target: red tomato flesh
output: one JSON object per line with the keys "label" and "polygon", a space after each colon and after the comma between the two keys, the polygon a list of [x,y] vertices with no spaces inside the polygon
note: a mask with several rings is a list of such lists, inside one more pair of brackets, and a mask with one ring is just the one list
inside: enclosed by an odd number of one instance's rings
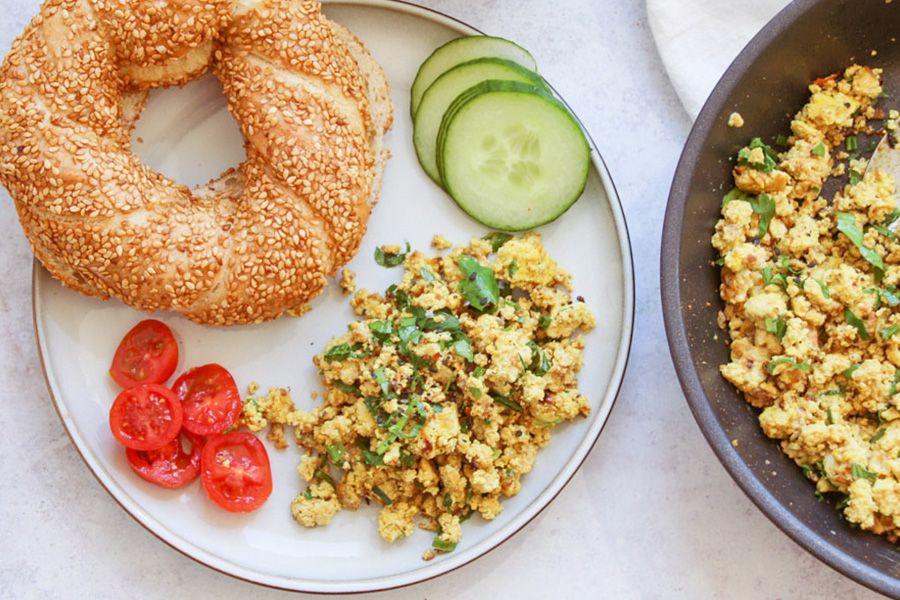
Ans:
{"label": "red tomato flesh", "polygon": [[232,512],[248,512],[258,509],[266,500],[272,492],[272,481],[270,465],[265,447],[254,434],[242,431],[235,431],[230,433],[222,434],[209,439],[203,449],[201,457],[201,479],[204,489],[211,500],[226,510]]}
{"label": "red tomato flesh", "polygon": [[172,391],[158,384],[143,384],[122,391],[116,398],[110,410],[109,416],[110,428],[115,438],[125,447],[143,451],[159,449],[175,439],[181,429],[183,416],[181,403]]}
{"label": "red tomato flesh", "polygon": [[175,380],[173,390],[181,401],[184,414],[183,427],[194,434],[207,436],[224,432],[234,424],[241,411],[242,403],[239,391],[231,374],[223,367],[217,364],[209,364],[188,370]]}
{"label": "red tomato flesh", "polygon": [[157,320],[149,319],[140,322],[125,335],[116,351],[109,371],[112,378],[122,387],[126,389],[142,383],[163,383],[174,373],[178,360],[178,348],[177,343],[169,327]]}
{"label": "red tomato flesh", "polygon": [[[129,463],[134,472],[147,481],[171,489],[182,487],[197,478],[200,472],[200,459],[204,442],[203,438],[182,430],[176,438],[161,448],[155,450],[141,451],[128,448],[126,454]],[[185,451],[185,442],[188,446],[190,451]]]}

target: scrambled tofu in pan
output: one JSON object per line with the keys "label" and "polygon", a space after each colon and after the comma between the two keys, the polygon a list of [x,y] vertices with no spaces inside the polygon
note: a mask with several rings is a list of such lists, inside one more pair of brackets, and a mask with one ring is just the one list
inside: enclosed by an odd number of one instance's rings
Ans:
{"label": "scrambled tofu in pan", "polygon": [[[768,144],[756,137],[739,152],[733,173],[736,187],[725,196],[712,244],[721,254],[721,296],[726,305],[720,323],[730,335],[731,361],[721,367],[721,373],[742,392],[749,403],[763,410],[758,419],[767,436],[781,441],[781,446],[815,484],[819,498],[830,497],[849,522],[896,541],[900,530],[900,302],[900,242],[889,227],[898,217],[894,181],[884,173],[867,171],[862,155],[885,131],[895,141],[897,114],[874,107],[882,94],[880,71],[855,64],[842,73],[817,80],[810,86],[811,98],[791,122],[791,134]],[[849,174],[849,182],[829,200],[821,195],[827,180]]]}
{"label": "scrambled tofu in pan", "polygon": [[[577,388],[577,375],[582,366],[583,333],[595,327],[595,318],[585,304],[572,298],[570,276],[549,257],[536,232],[518,238],[496,233],[434,258],[396,247],[379,248],[375,260],[385,267],[404,266],[403,280],[382,295],[359,290],[351,304],[361,319],[349,325],[347,332],[333,339],[315,359],[326,388],[323,404],[311,411],[296,409],[287,390],[271,389],[266,396],[252,394],[244,404],[243,423],[255,432],[271,425],[269,436],[278,445],[285,445],[283,426],[292,426],[297,443],[306,451],[298,470],[307,487],[290,505],[295,520],[305,527],[326,526],[341,508],[357,509],[363,501],[381,504],[377,530],[389,543],[410,535],[418,525],[437,534],[425,558],[454,549],[461,536],[461,523],[475,513],[490,521],[502,511],[501,499],[519,493],[522,476],[532,470],[539,450],[549,443],[554,426],[590,414],[590,404]],[[450,245],[439,236],[432,243],[442,250]]]}

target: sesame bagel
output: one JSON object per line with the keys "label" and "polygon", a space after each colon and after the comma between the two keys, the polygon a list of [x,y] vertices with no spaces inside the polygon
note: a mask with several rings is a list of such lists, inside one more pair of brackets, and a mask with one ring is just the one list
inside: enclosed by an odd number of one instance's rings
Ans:
{"label": "sesame bagel", "polygon": [[[265,321],[308,302],[357,251],[378,193],[387,156],[382,139],[392,122],[392,108],[383,71],[356,36],[322,16],[318,1],[283,0],[48,0],[13,46],[0,69],[0,182],[8,189],[36,257],[64,285],[92,297],[115,298],[143,311],[174,310],[197,322],[223,325]],[[184,84],[211,69],[222,84],[230,108],[245,138],[246,161],[206,186],[191,190],[144,166],[130,148],[131,133],[151,88]]]}

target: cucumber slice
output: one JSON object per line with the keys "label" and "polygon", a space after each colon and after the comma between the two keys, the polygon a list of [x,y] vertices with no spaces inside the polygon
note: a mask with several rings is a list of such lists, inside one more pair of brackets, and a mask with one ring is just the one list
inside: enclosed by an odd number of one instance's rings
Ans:
{"label": "cucumber slice", "polygon": [[540,76],[511,61],[494,58],[484,58],[467,62],[452,68],[441,75],[425,92],[415,114],[413,140],[418,160],[425,171],[436,183],[441,184],[436,159],[436,142],[442,119],[449,106],[460,94],[484,80],[501,80],[518,81],[541,87],[545,84]]}
{"label": "cucumber slice", "polygon": [[498,230],[519,231],[533,228],[558,218],[579,198],[585,187],[590,165],[590,147],[579,124],[563,105],[542,88],[518,82],[486,81],[467,91],[447,112],[439,134],[438,159],[444,187],[462,209],[483,224]]}
{"label": "cucumber slice", "polygon": [[411,116],[415,116],[419,103],[426,90],[439,76],[452,67],[475,59],[492,57],[510,60],[532,71],[537,71],[536,62],[529,52],[511,41],[501,38],[486,36],[469,36],[452,40],[435,50],[421,65],[411,88]]}

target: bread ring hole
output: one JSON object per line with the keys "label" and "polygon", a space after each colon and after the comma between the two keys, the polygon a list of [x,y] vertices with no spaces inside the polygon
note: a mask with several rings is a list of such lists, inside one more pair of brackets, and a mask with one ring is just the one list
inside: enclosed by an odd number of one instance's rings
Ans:
{"label": "bread ring hole", "polygon": [[208,74],[182,87],[170,87],[153,90],[132,134],[132,149],[147,166],[181,184],[193,188],[205,185],[229,168],[238,166],[245,159],[244,142],[239,127],[227,107],[227,102],[220,83],[213,75]]}

